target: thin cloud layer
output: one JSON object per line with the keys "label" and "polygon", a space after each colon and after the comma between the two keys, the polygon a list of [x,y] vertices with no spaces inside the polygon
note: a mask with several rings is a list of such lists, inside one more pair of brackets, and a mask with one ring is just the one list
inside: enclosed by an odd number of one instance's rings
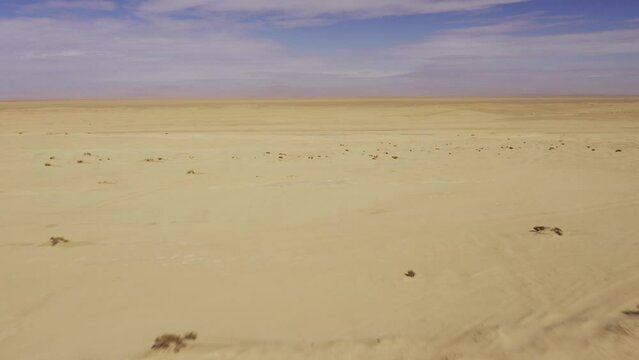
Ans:
{"label": "thin cloud layer", "polygon": [[363,18],[448,12],[455,11],[466,11],[484,9],[499,5],[523,2],[529,0],[352,0],[348,1],[338,0],[309,1],[305,0],[273,0],[269,1],[257,0],[185,0],[181,1],[169,0],[147,0],[141,4],[140,11],[144,13],[170,13],[188,10],[195,10],[213,12],[262,13],[277,13],[287,19],[315,18],[334,17],[351,19]]}
{"label": "thin cloud layer", "polygon": [[38,11],[50,9],[71,10],[81,9],[99,11],[111,11],[116,9],[116,5],[114,1],[108,0],[50,0],[39,3],[29,5],[22,9],[29,11]]}
{"label": "thin cloud layer", "polygon": [[396,55],[406,59],[414,59],[418,61],[457,60],[477,59],[511,61],[518,59],[554,59],[572,56],[591,56],[621,54],[639,54],[639,29],[610,30],[606,31],[561,34],[539,35],[522,35],[514,34],[515,27],[507,31],[509,27],[488,27],[473,27],[464,29],[449,31],[437,34],[422,42],[397,47],[394,51]]}

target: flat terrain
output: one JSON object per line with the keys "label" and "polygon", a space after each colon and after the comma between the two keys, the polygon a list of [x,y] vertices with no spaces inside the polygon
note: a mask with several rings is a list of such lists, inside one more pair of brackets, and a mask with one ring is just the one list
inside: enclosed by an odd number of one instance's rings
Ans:
{"label": "flat terrain", "polygon": [[[0,102],[0,359],[21,360],[182,359],[580,359],[639,359],[639,267],[639,98],[519,98],[441,99],[334,99]],[[150,349],[156,337],[166,333],[184,334],[192,330],[199,335],[178,353]],[[548,231],[530,232],[534,226],[560,227],[563,235]],[[52,246],[51,236],[67,239]]]}

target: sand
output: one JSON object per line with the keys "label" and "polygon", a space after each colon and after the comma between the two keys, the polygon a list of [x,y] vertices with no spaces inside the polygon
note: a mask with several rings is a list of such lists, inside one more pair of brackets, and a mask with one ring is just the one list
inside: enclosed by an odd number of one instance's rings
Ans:
{"label": "sand", "polygon": [[[443,98],[435,99],[349,99],[46,101],[0,102],[0,360],[191,359],[639,359],[639,316],[630,314],[639,304],[639,107],[638,98]],[[151,350],[155,338],[166,333],[184,334],[192,331],[199,335],[178,353],[165,349]],[[560,227],[563,233],[531,232],[534,226]],[[51,236],[69,240],[51,246]]]}

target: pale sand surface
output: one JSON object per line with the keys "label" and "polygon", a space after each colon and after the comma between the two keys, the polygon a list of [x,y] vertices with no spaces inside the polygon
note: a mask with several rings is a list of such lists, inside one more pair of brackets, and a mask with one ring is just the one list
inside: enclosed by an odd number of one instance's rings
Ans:
{"label": "pale sand surface", "polygon": [[[389,99],[0,102],[0,360],[189,359],[639,359],[639,317],[621,314],[639,305],[639,98],[559,98],[551,99]],[[156,335],[197,331],[199,338],[178,353],[149,350]],[[563,228],[564,236],[528,232],[536,224]],[[63,236],[71,242],[50,247],[50,236]],[[408,269],[417,272],[414,278],[403,276]]]}

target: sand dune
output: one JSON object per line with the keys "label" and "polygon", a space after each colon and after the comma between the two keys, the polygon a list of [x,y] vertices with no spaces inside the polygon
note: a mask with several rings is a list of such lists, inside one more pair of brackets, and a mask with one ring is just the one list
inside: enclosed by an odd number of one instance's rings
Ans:
{"label": "sand dune", "polygon": [[[639,316],[632,315],[639,303],[639,99],[631,98],[440,99],[331,99],[0,102],[0,359],[451,359],[639,359]],[[199,335],[178,353],[150,349],[156,336],[166,333],[185,334],[193,330]],[[561,227],[562,235],[549,231],[531,232],[534,226]],[[51,236],[70,240],[51,247]]]}

